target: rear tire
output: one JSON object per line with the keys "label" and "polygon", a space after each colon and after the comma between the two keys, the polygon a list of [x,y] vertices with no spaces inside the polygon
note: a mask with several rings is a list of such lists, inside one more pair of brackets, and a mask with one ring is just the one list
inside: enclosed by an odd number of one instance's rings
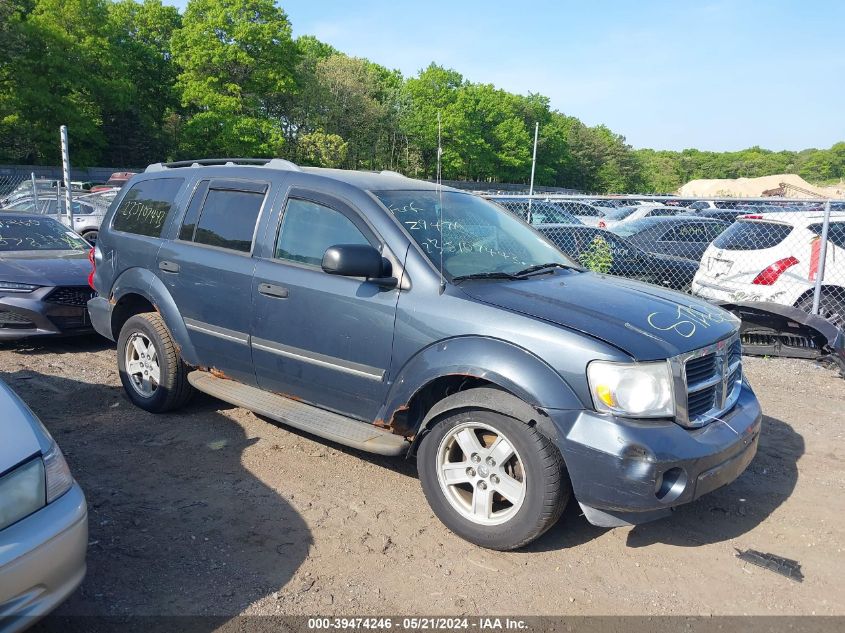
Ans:
{"label": "rear tire", "polygon": [[81,234],[81,237],[91,244],[92,246],[96,246],[96,244],[98,237],[98,230],[92,230]]}
{"label": "rear tire", "polygon": [[417,461],[421,484],[425,495],[434,513],[455,534],[477,545],[494,550],[512,550],[530,543],[554,525],[560,517],[571,494],[571,487],[560,453],[553,443],[535,428],[520,421],[492,411],[477,409],[466,409],[461,411],[446,413],[423,439],[418,451]]}
{"label": "rear tire", "polygon": [[161,316],[154,312],[136,314],[128,319],[121,329],[117,344],[117,356],[120,379],[129,399],[138,407],[153,413],[160,413],[176,409],[187,403],[195,392],[187,379],[188,368],[179,355],[175,344]]}
{"label": "rear tire", "polygon": [[[819,307],[819,315],[840,328],[845,329],[845,288],[826,287],[821,293]],[[795,306],[805,312],[811,313],[813,304],[814,294],[809,294],[800,300]]]}

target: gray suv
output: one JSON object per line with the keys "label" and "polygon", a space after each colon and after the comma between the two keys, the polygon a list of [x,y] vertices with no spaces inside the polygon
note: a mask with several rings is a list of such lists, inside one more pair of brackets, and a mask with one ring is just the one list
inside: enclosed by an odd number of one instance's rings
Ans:
{"label": "gray suv", "polygon": [[415,457],[422,487],[434,512],[453,532],[480,546],[505,550],[528,544],[555,523],[572,495],[591,523],[608,527],[648,521],[735,479],[755,456],[761,425],[761,409],[742,371],[737,319],[708,303],[648,284],[586,272],[534,229],[482,197],[398,175],[300,167],[284,160],[196,160],[151,166],[124,186],[104,219],[94,253],[92,281],[98,295],[88,303],[92,323],[101,334],[117,342],[117,368],[129,399],[144,410],[163,413],[185,405],[195,389],[331,441],[375,453]]}

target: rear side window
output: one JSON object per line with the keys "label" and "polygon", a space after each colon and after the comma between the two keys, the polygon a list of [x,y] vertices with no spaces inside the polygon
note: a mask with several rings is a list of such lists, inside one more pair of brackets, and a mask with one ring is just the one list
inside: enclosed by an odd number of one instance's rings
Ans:
{"label": "rear side window", "polygon": [[351,220],[339,212],[323,205],[304,200],[292,198],[287,202],[275,250],[275,258],[313,265],[320,266],[325,252],[330,247],[342,244],[368,245],[369,242]]}
{"label": "rear side window", "polygon": [[116,210],[112,224],[114,230],[151,237],[160,237],[166,218],[172,209],[177,195],[184,182],[184,178],[160,178],[136,183],[128,191]]}
{"label": "rear side window", "polygon": [[251,252],[253,237],[257,221],[265,196],[263,192],[220,189],[212,189],[208,191],[192,240],[196,243],[219,247],[246,253]]}
{"label": "rear side window", "polygon": [[755,220],[738,220],[713,241],[714,246],[720,249],[741,251],[765,249],[774,247],[781,243],[794,229],[789,225],[778,223]]}
{"label": "rear side window", "polygon": [[[845,249],[845,223],[835,223],[831,222],[828,231],[828,240],[838,247]],[[822,224],[809,225],[807,228],[817,235],[822,236]]]}

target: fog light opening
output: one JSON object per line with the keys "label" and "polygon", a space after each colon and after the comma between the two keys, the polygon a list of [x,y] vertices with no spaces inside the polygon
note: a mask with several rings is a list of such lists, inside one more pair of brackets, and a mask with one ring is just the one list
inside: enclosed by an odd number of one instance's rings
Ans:
{"label": "fog light opening", "polygon": [[675,467],[668,470],[657,477],[655,487],[657,500],[668,503],[675,500],[682,494],[686,487],[687,483],[687,474],[685,470],[679,467]]}

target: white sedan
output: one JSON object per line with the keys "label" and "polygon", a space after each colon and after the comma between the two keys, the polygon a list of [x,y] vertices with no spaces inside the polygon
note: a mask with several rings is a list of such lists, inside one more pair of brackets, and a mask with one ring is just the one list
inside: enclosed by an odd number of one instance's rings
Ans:
{"label": "white sedan", "polygon": [[640,204],[638,205],[621,207],[608,211],[598,222],[598,227],[601,228],[611,229],[621,223],[649,217],[684,215],[693,213],[690,209],[683,207],[668,206],[663,204]]}
{"label": "white sedan", "polygon": [[[765,301],[798,307],[809,312],[812,306],[814,290],[820,269],[821,241],[823,214],[819,212],[778,212],[741,217],[715,240],[705,251],[691,287],[692,293],[705,298],[727,301]],[[820,308],[820,314],[841,327],[845,324],[845,212],[832,212],[830,221]]]}

